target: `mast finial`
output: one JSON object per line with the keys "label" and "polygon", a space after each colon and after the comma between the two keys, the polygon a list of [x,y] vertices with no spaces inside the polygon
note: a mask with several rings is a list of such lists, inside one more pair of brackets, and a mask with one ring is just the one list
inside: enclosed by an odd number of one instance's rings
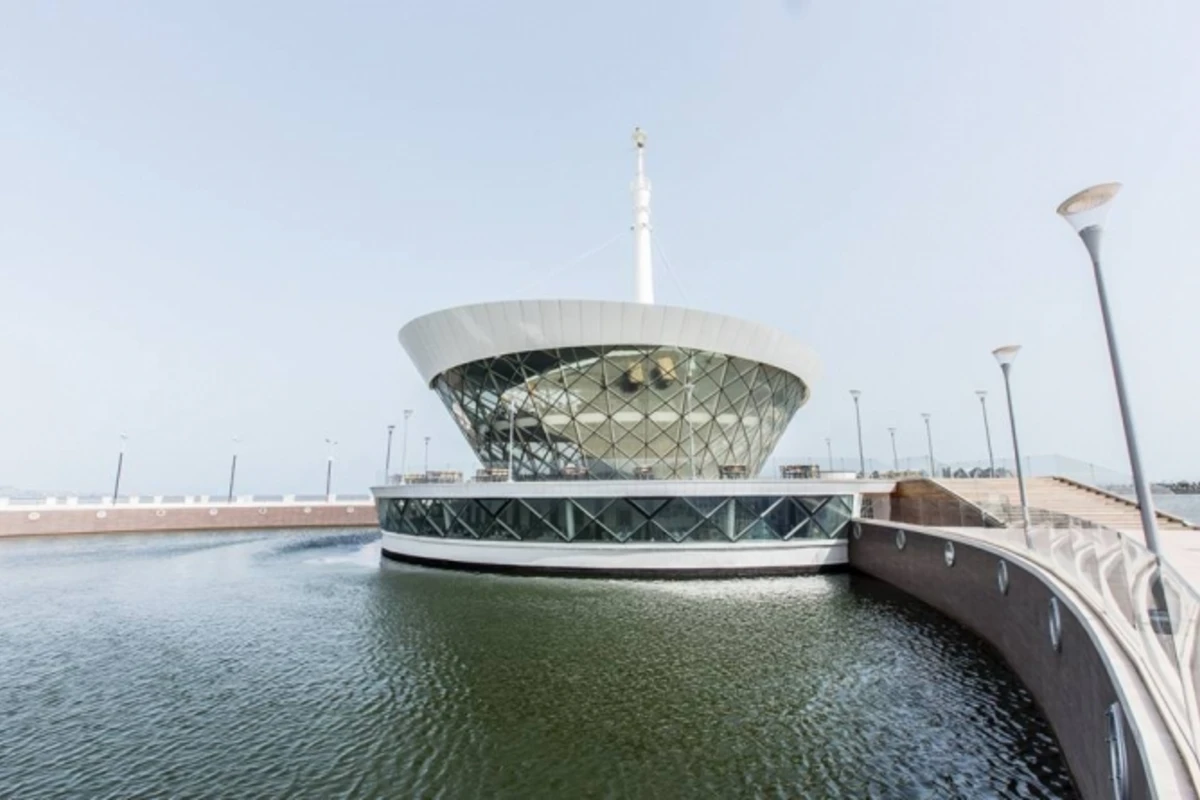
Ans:
{"label": "mast finial", "polygon": [[650,203],[651,185],[645,174],[645,153],[647,138],[646,133],[639,127],[635,127],[632,138],[637,151],[637,170],[633,185],[634,205],[634,227],[635,286],[637,302],[647,304],[654,303],[653,288],[650,214]]}

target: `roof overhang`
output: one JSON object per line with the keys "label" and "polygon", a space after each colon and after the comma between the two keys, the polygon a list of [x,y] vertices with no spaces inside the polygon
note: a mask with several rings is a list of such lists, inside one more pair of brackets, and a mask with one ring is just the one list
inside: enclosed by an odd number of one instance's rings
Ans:
{"label": "roof overhang", "polygon": [[520,300],[467,305],[426,314],[410,321],[399,331],[399,339],[427,385],[448,368],[510,353],[549,349],[622,345],[651,345],[697,349],[729,355],[774,366],[792,374],[809,387],[819,376],[819,362],[809,349],[785,333],[761,324],[696,309],[628,302],[579,300]]}

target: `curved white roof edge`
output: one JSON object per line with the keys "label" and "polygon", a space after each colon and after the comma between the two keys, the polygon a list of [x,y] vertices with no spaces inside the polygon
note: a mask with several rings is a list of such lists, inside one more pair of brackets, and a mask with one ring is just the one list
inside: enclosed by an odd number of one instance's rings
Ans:
{"label": "curved white roof edge", "polygon": [[542,349],[630,344],[674,346],[717,352],[771,365],[795,375],[810,387],[820,374],[819,362],[808,348],[785,333],[761,324],[695,309],[630,302],[561,299],[504,301],[467,305],[433,312],[413,319],[400,330],[399,339],[427,385],[440,373],[458,365],[510,353]]}

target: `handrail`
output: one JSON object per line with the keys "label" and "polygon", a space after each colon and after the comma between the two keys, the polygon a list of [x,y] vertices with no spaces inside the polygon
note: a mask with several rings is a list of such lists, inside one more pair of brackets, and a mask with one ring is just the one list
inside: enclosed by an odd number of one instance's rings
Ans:
{"label": "handrail", "polygon": [[1058,527],[1034,525],[1028,533],[1028,547],[1014,548],[1064,581],[1093,606],[1136,663],[1145,680],[1157,690],[1162,711],[1174,721],[1179,743],[1188,750],[1193,766],[1200,761],[1200,709],[1196,701],[1200,683],[1197,667],[1197,645],[1200,634],[1200,593],[1164,559],[1155,557],[1142,543],[1118,531],[1103,527]]}
{"label": "handrail", "polygon": [[[1139,507],[1137,502],[1126,497],[1102,488],[1090,485],[1065,476],[1052,476],[1053,480],[1099,495],[1111,500],[1118,502],[1135,510]],[[1156,516],[1168,521],[1178,523],[1193,529],[1198,528],[1194,523],[1180,516],[1162,510],[1156,507],[1154,511]]]}

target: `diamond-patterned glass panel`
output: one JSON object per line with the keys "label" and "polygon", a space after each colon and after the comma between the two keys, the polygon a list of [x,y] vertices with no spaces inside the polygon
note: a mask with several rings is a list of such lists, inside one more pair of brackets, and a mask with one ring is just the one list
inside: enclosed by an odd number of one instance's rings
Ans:
{"label": "diamond-patterned glass panel", "polygon": [[455,367],[434,378],[433,386],[485,467],[507,467],[510,447],[516,479],[553,479],[562,476],[600,478],[719,478],[721,466],[743,465],[752,474],[758,472],[798,407],[807,399],[807,389],[797,377],[771,366],[722,354],[678,348],[637,345],[619,345],[593,348],[569,348],[508,354]]}
{"label": "diamond-patterned glass panel", "polygon": [[810,515],[806,508],[793,498],[786,498],[763,515],[763,520],[777,537],[786,540],[794,538],[807,538],[812,528]]}
{"label": "diamond-patterned glass panel", "polygon": [[383,530],[417,536],[523,541],[640,542],[728,542],[732,541],[845,538],[854,503],[852,496],[763,496],[738,497],[614,498],[420,499],[384,501]]}
{"label": "diamond-patterned glass panel", "polygon": [[813,516],[815,521],[827,538],[845,538],[845,527],[851,516],[851,506],[841,497],[831,497],[819,508]]}

